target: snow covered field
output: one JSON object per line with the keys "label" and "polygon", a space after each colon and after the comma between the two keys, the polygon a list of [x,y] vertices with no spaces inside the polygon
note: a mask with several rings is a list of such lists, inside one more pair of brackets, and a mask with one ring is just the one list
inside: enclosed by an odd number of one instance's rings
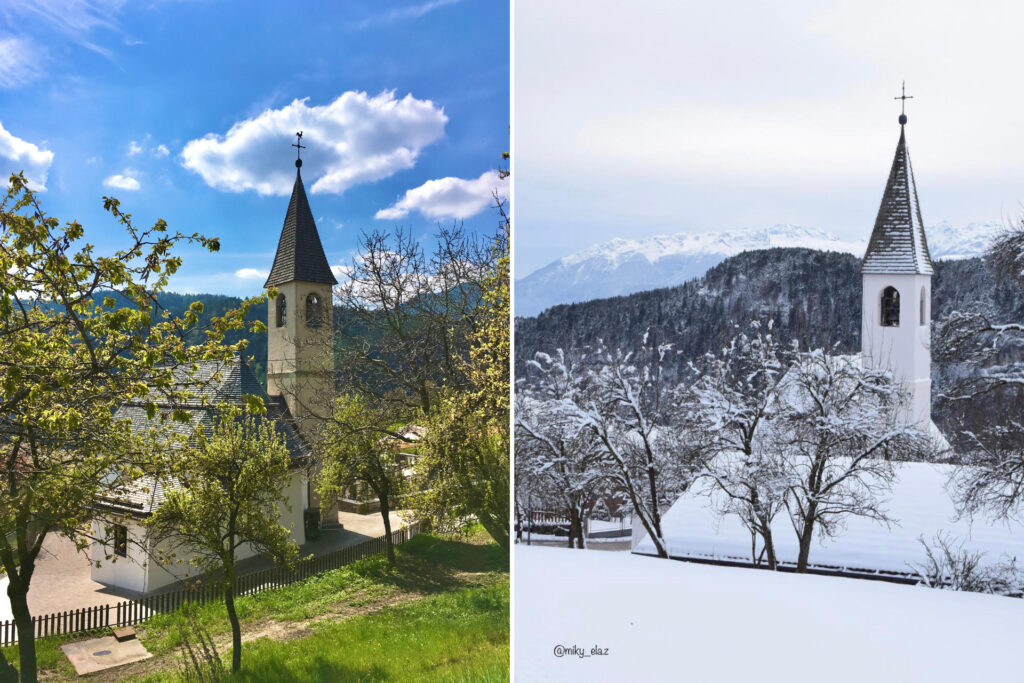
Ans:
{"label": "snow covered field", "polygon": [[[514,656],[517,681],[680,681],[724,683],[735,681],[832,683],[1006,681],[1024,678],[1019,647],[1024,631],[1024,600],[978,594],[958,593],[868,581],[702,565],[631,555],[516,545],[515,552]],[[607,655],[589,655],[594,648],[607,648]],[[572,653],[575,645],[588,655],[582,658]],[[556,645],[569,652],[556,657]]]}

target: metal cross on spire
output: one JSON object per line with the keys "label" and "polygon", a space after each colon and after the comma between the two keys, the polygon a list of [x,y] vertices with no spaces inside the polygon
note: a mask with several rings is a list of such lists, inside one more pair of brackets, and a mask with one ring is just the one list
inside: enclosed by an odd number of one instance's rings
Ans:
{"label": "metal cross on spire", "polygon": [[895,97],[893,99],[901,100],[901,113],[899,118],[899,122],[901,125],[905,125],[907,121],[907,118],[905,114],[905,101],[908,99],[913,99],[913,96],[907,96],[905,93],[905,81],[902,81],[901,92],[901,96]]}
{"label": "metal cross on spire", "polygon": [[295,164],[297,168],[300,168],[302,164],[301,157],[301,149],[306,148],[306,146],[301,145],[301,141],[303,134],[302,130],[296,133],[297,139],[297,143],[290,145],[297,148],[297,158]]}

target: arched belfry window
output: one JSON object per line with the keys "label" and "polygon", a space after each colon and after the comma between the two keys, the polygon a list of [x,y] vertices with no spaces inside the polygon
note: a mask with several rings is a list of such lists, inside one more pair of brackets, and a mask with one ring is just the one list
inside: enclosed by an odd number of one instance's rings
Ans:
{"label": "arched belfry window", "polygon": [[881,326],[898,326],[900,321],[900,296],[898,291],[894,287],[890,286],[884,289],[882,293],[881,304]]}
{"label": "arched belfry window", "polygon": [[287,318],[287,304],[285,294],[279,294],[277,298],[276,321],[276,327],[282,327],[286,324]]}
{"label": "arched belfry window", "polygon": [[924,326],[928,324],[927,306],[926,291],[924,287],[922,287],[920,295],[920,325]]}
{"label": "arched belfry window", "polygon": [[323,303],[320,298],[316,293],[309,293],[306,298],[306,322],[309,327],[318,327],[323,320]]}

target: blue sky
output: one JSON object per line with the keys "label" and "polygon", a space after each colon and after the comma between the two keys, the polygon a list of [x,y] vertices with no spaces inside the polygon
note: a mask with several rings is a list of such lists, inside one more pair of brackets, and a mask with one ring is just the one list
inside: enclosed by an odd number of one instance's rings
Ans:
{"label": "blue sky", "polygon": [[102,195],[115,195],[142,225],[163,217],[173,230],[220,236],[222,247],[217,256],[187,249],[184,268],[172,282],[173,291],[257,294],[271,265],[294,176],[294,131],[304,129],[303,177],[328,259],[337,266],[351,262],[361,230],[407,227],[428,241],[439,225],[462,219],[470,230],[492,234],[497,218],[487,198],[499,184],[494,173],[509,145],[509,13],[507,4],[486,0],[275,2],[78,0],[5,0],[0,9],[0,172],[24,169],[41,193],[44,210],[63,219],[78,219],[101,254],[120,247],[123,234],[102,209]]}

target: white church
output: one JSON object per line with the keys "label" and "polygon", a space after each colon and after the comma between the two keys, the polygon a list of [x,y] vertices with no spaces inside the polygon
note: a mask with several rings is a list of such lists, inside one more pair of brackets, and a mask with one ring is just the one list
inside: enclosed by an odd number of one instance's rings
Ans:
{"label": "white church", "polygon": [[[899,419],[930,434],[936,452],[950,449],[949,443],[931,420],[931,281],[934,271],[929,252],[905,135],[906,115],[900,114],[900,137],[875,223],[862,263],[862,351],[848,360],[891,372],[909,398]],[[924,561],[926,552],[919,539],[931,542],[938,533],[963,542],[966,550],[985,553],[987,562],[1015,556],[1024,548],[1024,526],[1018,523],[997,523],[959,518],[947,487],[952,469],[949,465],[901,462],[884,507],[893,523],[888,526],[865,517],[850,517],[841,533],[828,539],[817,530],[810,556],[810,572],[895,580],[911,580],[914,565]],[[685,493],[662,517],[662,530],[672,559],[740,566],[755,566],[750,533],[735,515],[721,515],[723,493]],[[795,567],[799,548],[789,517],[783,511],[772,521],[772,536],[781,569]],[[654,545],[639,522],[634,523],[632,547],[635,554],[657,555]]]}
{"label": "white church", "polygon": [[[268,361],[266,389],[261,385],[242,357],[231,363],[206,362],[199,367],[204,386],[185,406],[192,416],[191,424],[172,424],[184,434],[190,434],[194,426],[213,422],[219,402],[241,405],[244,394],[261,395],[267,407],[266,417],[284,437],[292,458],[291,479],[285,491],[289,505],[280,507],[280,521],[298,545],[306,542],[306,516],[320,519],[319,505],[309,479],[308,458],[315,435],[312,418],[330,411],[334,384],[331,289],[337,283],[324,252],[302,182],[300,160],[296,161],[297,173],[274,261],[264,288],[276,287],[279,295],[268,302]],[[177,550],[177,562],[166,566],[155,560],[162,555],[143,523],[164,498],[163,484],[149,479],[139,482],[129,494],[99,500],[103,519],[93,522],[92,580],[144,596],[194,574],[187,549]],[[122,405],[116,415],[131,420],[134,429],[142,430],[152,425],[141,402]],[[252,548],[240,549],[239,560],[254,555]]]}

